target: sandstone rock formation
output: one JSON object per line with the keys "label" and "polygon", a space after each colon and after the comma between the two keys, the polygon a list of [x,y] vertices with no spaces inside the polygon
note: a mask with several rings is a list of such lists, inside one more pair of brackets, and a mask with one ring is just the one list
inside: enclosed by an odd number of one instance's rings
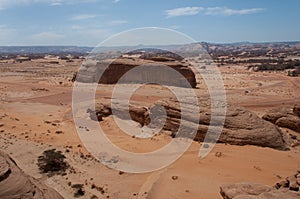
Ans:
{"label": "sandstone rock formation", "polygon": [[285,107],[281,108],[278,108],[271,110],[265,114],[262,118],[265,120],[269,121],[281,127],[289,128],[290,129],[300,133],[300,105],[295,105],[294,108]]}
{"label": "sandstone rock formation", "polygon": [[224,199],[284,199],[293,199],[298,198],[300,197],[300,193],[298,192],[291,191],[287,190],[278,190],[269,186],[253,183],[239,183],[235,184],[232,184],[224,185],[220,187],[220,193],[223,198]]}
{"label": "sandstone rock formation", "polygon": [[296,192],[300,190],[300,170],[298,170],[294,175],[288,176],[285,180],[279,181],[281,182],[276,183],[274,187],[277,189],[281,190],[285,190],[285,191],[289,190],[296,191]]}
{"label": "sandstone rock formation", "polygon": [[300,117],[300,104],[295,104],[293,110],[294,115],[295,115],[299,117]]}
{"label": "sandstone rock formation", "polygon": [[26,199],[63,199],[57,192],[50,188],[46,186],[37,180],[25,174],[9,156],[1,152],[0,153],[0,198],[3,199],[21,199],[19,198]]}
{"label": "sandstone rock formation", "polygon": [[[150,59],[148,60],[137,58],[134,59],[121,57],[115,60],[111,60],[93,61],[89,60],[85,62],[77,74],[76,80],[80,82],[97,82],[101,84],[113,84],[117,83],[124,74],[130,71],[130,74],[123,78],[123,83],[143,83],[147,82],[151,83],[155,83],[159,82],[160,84],[183,87],[196,87],[196,82],[195,75],[187,63],[182,62],[173,60],[165,59],[161,57],[156,59]],[[181,74],[182,75],[178,76],[174,73],[170,73],[170,70],[166,70],[163,66],[167,66]],[[131,70],[138,66],[145,66],[145,68],[138,70]],[[185,84],[189,83],[190,85]]]}
{"label": "sandstone rock formation", "polygon": [[[228,105],[224,127],[221,135],[219,138],[218,142],[236,145],[253,145],[265,147],[269,147],[281,150],[287,149],[286,144],[280,129],[271,123],[260,118],[255,114],[241,107]],[[160,100],[150,107],[143,107],[130,105],[129,110],[130,115],[133,120],[140,123],[141,126],[148,125],[151,120],[158,122],[160,122],[160,115],[151,115],[151,109],[155,109],[156,106],[165,108],[167,115],[166,121],[163,127],[163,131],[171,132],[171,136],[175,136],[181,123],[181,118],[183,119],[181,135],[182,136],[192,137],[189,135],[194,127],[198,125],[196,135],[193,140],[199,141],[203,141],[206,135],[211,119],[210,107],[203,104],[199,106],[201,107],[200,114],[200,119],[191,113],[187,113],[183,118],[178,103],[174,100]],[[126,108],[121,105],[114,107],[115,110],[111,110],[110,104],[105,104],[100,103],[96,106],[96,110],[94,114],[109,115],[106,113],[115,113],[117,117],[123,119],[126,114]],[[213,128],[218,126],[218,118],[215,118],[214,123],[211,124]],[[195,105],[189,104],[185,104],[188,108],[188,110],[193,110]]]}
{"label": "sandstone rock formation", "polygon": [[300,198],[299,185],[300,187],[300,170],[293,175],[288,177],[284,180],[279,182],[273,187],[255,183],[241,183],[222,185],[220,188],[220,193],[224,199],[284,199],[291,199]]}
{"label": "sandstone rock formation", "polygon": [[253,183],[238,183],[236,184],[232,184],[222,185],[220,188],[220,193],[224,199],[232,199],[242,196],[240,195],[244,196],[248,195],[257,196],[265,192],[268,192],[272,190],[272,187],[271,187],[264,185]]}

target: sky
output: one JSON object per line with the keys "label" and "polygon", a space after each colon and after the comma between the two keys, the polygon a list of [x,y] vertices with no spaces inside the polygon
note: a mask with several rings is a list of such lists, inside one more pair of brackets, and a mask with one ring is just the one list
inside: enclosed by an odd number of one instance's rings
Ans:
{"label": "sky", "polygon": [[11,46],[15,45],[19,46],[30,45],[62,45],[95,46],[104,40],[115,34],[135,28],[152,27],[169,28],[183,33],[191,37],[197,41],[220,43],[243,42],[269,42],[292,41],[300,41],[300,0],[294,0],[181,0],[79,0],[0,0],[0,46]]}

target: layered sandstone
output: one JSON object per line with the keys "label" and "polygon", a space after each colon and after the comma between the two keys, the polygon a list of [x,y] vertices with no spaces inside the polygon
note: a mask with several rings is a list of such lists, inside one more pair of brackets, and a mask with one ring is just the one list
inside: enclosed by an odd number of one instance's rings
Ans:
{"label": "layered sandstone", "polygon": [[5,154],[0,151],[0,199],[20,199],[18,198],[26,199],[62,199],[63,197],[59,195],[56,191],[48,187],[37,180],[25,174],[17,165],[12,158]]}
{"label": "layered sandstone", "polygon": [[[195,75],[189,66],[189,64],[184,62],[167,59],[155,59],[147,60],[139,58],[124,58],[122,57],[114,60],[93,61],[89,60],[84,63],[81,68],[77,74],[76,80],[80,82],[86,82],[93,83],[97,82],[101,84],[116,84],[122,77],[122,83],[156,83],[166,85],[176,86],[181,87],[189,87],[196,88],[196,82]],[[136,68],[139,66],[143,66],[143,68]],[[130,71],[126,76],[125,74]],[[131,70],[135,68],[137,70]]]}

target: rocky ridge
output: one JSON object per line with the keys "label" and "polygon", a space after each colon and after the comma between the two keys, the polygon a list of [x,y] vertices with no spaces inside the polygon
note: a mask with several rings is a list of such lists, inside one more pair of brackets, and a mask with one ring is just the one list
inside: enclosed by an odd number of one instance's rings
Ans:
{"label": "rocky ridge", "polygon": [[[228,105],[227,108],[226,117],[222,132],[218,140],[218,142],[236,145],[251,145],[274,148],[280,150],[286,150],[288,147],[281,130],[273,124],[258,117],[256,114],[249,111],[242,107]],[[173,100],[161,100],[148,107],[132,105],[129,106],[129,113],[132,119],[133,120],[141,124],[141,126],[148,125],[151,120],[156,121],[158,125],[161,121],[160,114],[152,115],[150,110],[156,107],[163,107],[167,114],[166,122],[163,127],[163,131],[170,134],[171,136],[175,136],[181,123],[181,119],[183,119],[183,126],[180,137],[181,136],[191,137],[192,128],[197,128],[196,136],[194,136],[194,140],[199,141],[204,141],[208,128],[211,122],[211,117],[210,106],[206,104],[201,104],[200,119],[191,113],[186,113],[186,115],[182,117],[180,108],[177,101]],[[105,103],[101,102],[96,105],[96,111],[89,111],[92,119],[96,120],[109,115],[113,112],[121,119],[125,119],[127,109],[121,103],[112,110],[110,103]],[[210,128],[217,128],[220,115],[218,115],[212,123]],[[194,110],[195,108],[193,104],[184,104],[188,107],[187,110]]]}
{"label": "rocky ridge", "polygon": [[0,199],[20,199],[18,198],[26,199],[63,199],[63,197],[59,195],[56,191],[48,187],[37,180],[27,175],[19,168],[14,160],[3,152],[0,152]]}

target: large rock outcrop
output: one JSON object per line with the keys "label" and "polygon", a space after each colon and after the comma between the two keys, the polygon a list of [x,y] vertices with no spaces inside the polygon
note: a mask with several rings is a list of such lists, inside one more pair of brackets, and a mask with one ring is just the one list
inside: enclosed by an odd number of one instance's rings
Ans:
{"label": "large rock outcrop", "polygon": [[220,192],[221,196],[225,199],[291,199],[300,198],[300,193],[299,189],[300,183],[300,170],[296,172],[296,173],[277,183],[272,187],[260,184],[254,183],[250,183],[246,182],[244,183],[228,184],[220,186]]}
{"label": "large rock outcrop", "polygon": [[262,118],[265,120],[272,122],[272,123],[278,125],[276,126],[287,128],[300,133],[300,105],[295,105],[294,108],[286,107],[279,108],[273,109],[266,113]]}
{"label": "large rock outcrop", "polygon": [[[241,107],[229,105],[228,104],[227,109],[226,117],[222,133],[219,138],[218,142],[236,145],[253,145],[265,147],[269,147],[281,150],[287,149],[281,130],[271,123],[260,118],[255,114]],[[176,134],[181,123],[181,119],[184,119],[181,135],[189,137],[192,130],[198,124],[196,136],[193,139],[197,141],[204,141],[208,128],[211,122],[211,115],[209,106],[202,104],[200,106],[200,118],[191,113],[187,113],[183,118],[178,103],[174,100],[160,100],[150,107],[143,107],[130,105],[129,110],[130,115],[133,120],[140,123],[142,125],[148,125],[152,119],[153,121],[160,122],[160,114],[151,115],[151,109],[155,109],[155,107],[164,107],[167,114],[166,122],[163,127],[163,131],[171,132],[172,137]],[[99,103],[96,107],[95,113],[91,113],[91,119],[94,114],[107,116],[110,113],[114,112],[116,116],[123,119],[126,112],[126,108],[120,104],[113,109],[116,109],[112,111],[109,103],[105,104]],[[188,110],[194,110],[195,108],[193,104],[186,104]],[[212,125],[213,128],[218,126],[218,117]]]}
{"label": "large rock outcrop", "polygon": [[222,185],[220,188],[220,193],[223,198],[224,199],[293,199],[300,198],[300,193],[288,190],[278,190],[272,187],[260,184],[254,183],[235,183],[237,184],[232,184]]}
{"label": "large rock outcrop", "polygon": [[[123,83],[143,83],[147,82],[152,83],[159,83],[164,85],[168,85],[182,87],[196,87],[196,82],[195,75],[189,67],[188,63],[183,62],[174,60],[160,58],[147,60],[139,58],[127,58],[121,57],[114,60],[110,60],[94,61],[90,60],[86,61],[80,69],[76,76],[76,81],[83,82],[91,83],[97,82],[101,84],[116,84],[122,76]],[[177,71],[181,75],[179,76],[169,70],[161,66],[166,66],[171,68]],[[139,70],[131,70],[138,66],[146,66]],[[123,77],[125,73],[130,72],[127,76]]]}
{"label": "large rock outcrop", "polygon": [[63,197],[59,195],[56,191],[48,187],[37,180],[25,174],[9,156],[1,152],[0,153],[0,198],[3,199],[21,199],[19,198],[26,199],[63,199]]}

